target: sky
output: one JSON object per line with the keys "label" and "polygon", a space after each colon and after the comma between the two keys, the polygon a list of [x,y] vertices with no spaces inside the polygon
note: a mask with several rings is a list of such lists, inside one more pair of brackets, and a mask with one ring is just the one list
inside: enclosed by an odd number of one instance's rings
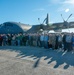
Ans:
{"label": "sky", "polygon": [[[63,18],[66,20],[71,13],[73,15],[69,18],[68,22],[73,21],[74,21],[74,0],[0,0],[0,24],[4,23],[5,22],[10,22],[8,21],[13,22],[20,22],[26,24],[34,25],[42,23],[43,21],[46,17],[47,13],[49,14],[49,23],[54,23],[63,22],[61,15],[62,13]],[[40,18],[40,22],[39,23],[38,18]]]}

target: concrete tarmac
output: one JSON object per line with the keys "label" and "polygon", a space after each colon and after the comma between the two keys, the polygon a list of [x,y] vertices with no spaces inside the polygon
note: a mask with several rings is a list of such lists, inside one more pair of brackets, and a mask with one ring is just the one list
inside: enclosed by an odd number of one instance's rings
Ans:
{"label": "concrete tarmac", "polygon": [[31,47],[27,46],[29,47],[19,46],[4,46],[0,47],[0,75],[74,75],[74,53],[73,51],[69,52],[64,52],[61,50],[55,50],[40,48],[35,47]]}

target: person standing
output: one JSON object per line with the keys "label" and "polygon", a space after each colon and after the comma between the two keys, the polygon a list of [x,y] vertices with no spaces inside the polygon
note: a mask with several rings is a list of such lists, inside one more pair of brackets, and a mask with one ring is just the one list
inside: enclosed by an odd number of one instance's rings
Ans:
{"label": "person standing", "polygon": [[67,50],[70,51],[72,50],[72,36],[69,32],[69,34],[67,34],[66,39]]}

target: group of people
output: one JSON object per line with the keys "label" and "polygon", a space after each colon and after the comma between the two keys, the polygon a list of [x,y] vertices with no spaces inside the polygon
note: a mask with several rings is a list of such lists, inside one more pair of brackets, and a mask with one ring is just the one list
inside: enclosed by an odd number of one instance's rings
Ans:
{"label": "group of people", "polygon": [[0,46],[32,46],[44,48],[48,49],[51,48],[55,50],[58,49],[65,50],[63,51],[68,50],[69,51],[74,50],[74,33],[55,33],[57,34],[53,33],[54,34],[50,33],[43,33],[45,34],[39,33],[26,33],[28,34],[24,33],[26,34],[18,33],[20,34],[0,34]]}

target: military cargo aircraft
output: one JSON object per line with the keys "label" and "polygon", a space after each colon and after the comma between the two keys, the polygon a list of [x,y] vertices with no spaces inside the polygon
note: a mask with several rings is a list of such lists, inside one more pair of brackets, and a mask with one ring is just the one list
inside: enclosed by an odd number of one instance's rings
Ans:
{"label": "military cargo aircraft", "polygon": [[[41,29],[44,30],[48,30],[61,31],[63,29],[69,28],[73,28],[74,26],[74,22],[68,22],[69,18],[73,15],[71,13],[70,16],[66,19],[68,20],[64,20],[63,15],[62,17],[62,13],[61,16],[64,22],[58,23],[49,24],[49,15],[47,13],[47,16],[44,20],[42,24],[37,25],[33,25],[27,32],[32,33],[36,33],[40,31]],[[46,24],[47,25],[44,25],[44,21]],[[40,21],[39,17],[38,20]]]}

